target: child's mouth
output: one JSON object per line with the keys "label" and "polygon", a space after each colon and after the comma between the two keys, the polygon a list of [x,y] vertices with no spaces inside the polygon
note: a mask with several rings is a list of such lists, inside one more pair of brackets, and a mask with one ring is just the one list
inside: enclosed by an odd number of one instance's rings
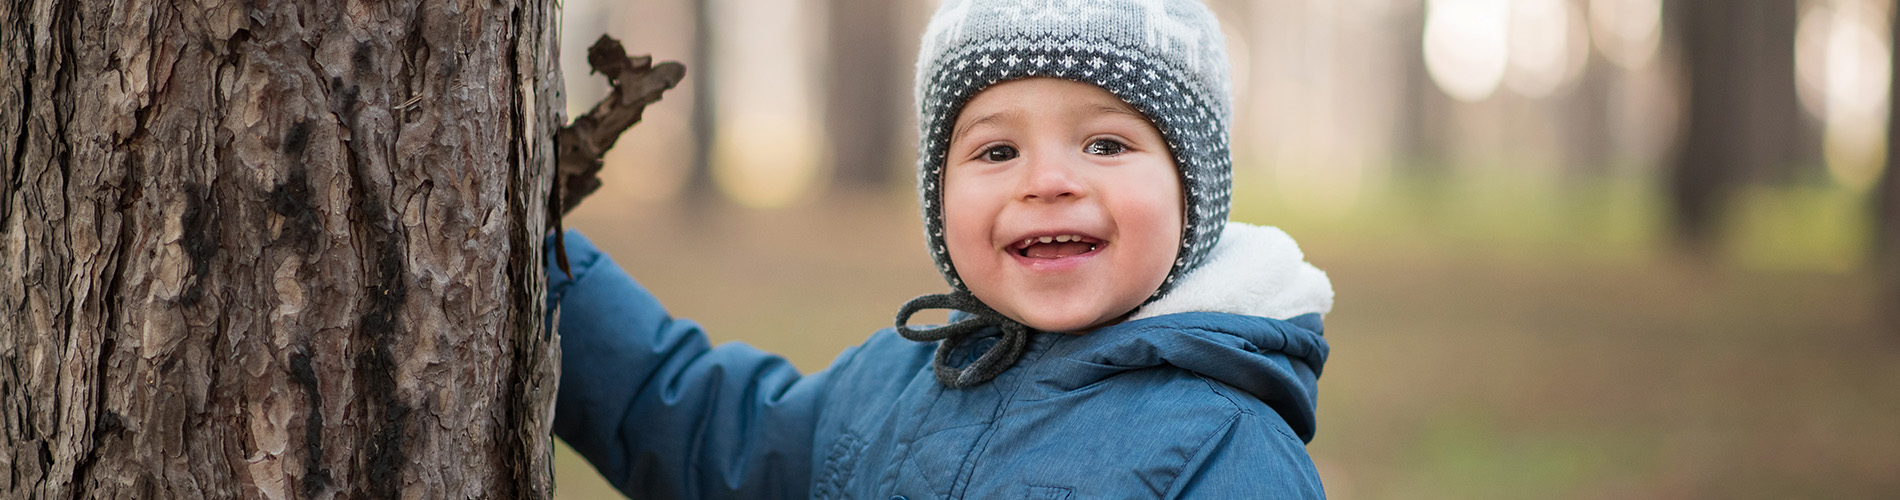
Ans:
{"label": "child's mouth", "polygon": [[1053,236],[1030,237],[1018,242],[1012,248],[1019,256],[1035,259],[1059,259],[1087,253],[1097,250],[1104,242],[1096,239],[1078,235],[1057,235]]}

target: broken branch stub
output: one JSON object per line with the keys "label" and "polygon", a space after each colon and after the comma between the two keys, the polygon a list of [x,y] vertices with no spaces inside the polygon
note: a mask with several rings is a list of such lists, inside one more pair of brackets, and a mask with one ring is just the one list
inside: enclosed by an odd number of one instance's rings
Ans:
{"label": "broken branch stub", "polygon": [[[676,62],[665,62],[655,65],[649,56],[629,57],[620,42],[604,34],[589,48],[587,60],[594,71],[607,77],[612,85],[612,91],[591,109],[560,130],[557,135],[557,178],[553,200],[560,204],[555,212],[563,216],[601,186],[598,174],[603,165],[603,156],[623,132],[641,119],[646,106],[660,99],[664,91],[674,88],[684,77],[686,67]],[[558,228],[559,216],[552,218]]]}
{"label": "broken branch stub", "polygon": [[683,79],[685,67],[675,61],[652,65],[650,56],[628,57],[620,42],[603,34],[589,49],[588,62],[595,72],[607,76],[612,86],[611,93],[591,109],[556,133],[556,178],[549,199],[549,224],[554,236],[554,254],[559,268],[571,278],[562,232],[562,217],[600,187],[599,172],[604,164],[603,157],[623,132],[641,119],[646,106],[659,100],[663,92],[674,87]]}

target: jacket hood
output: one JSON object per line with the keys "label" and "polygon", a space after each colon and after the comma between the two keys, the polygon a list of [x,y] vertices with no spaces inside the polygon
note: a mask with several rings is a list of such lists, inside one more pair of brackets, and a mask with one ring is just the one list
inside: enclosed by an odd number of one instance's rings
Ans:
{"label": "jacket hood", "polygon": [[1317,381],[1330,350],[1323,335],[1322,315],[1331,309],[1333,293],[1325,274],[1306,262],[1293,240],[1277,228],[1231,223],[1207,263],[1185,277],[1175,291],[1135,312],[1130,320],[1070,339],[1052,353],[1091,368],[1066,374],[1075,377],[1058,385],[1078,387],[1127,371],[1169,364],[1223,383],[1255,396],[1276,410],[1302,440],[1310,441],[1314,433]]}
{"label": "jacket hood", "polygon": [[1291,237],[1278,228],[1229,222],[1222,237],[1204,264],[1182,278],[1174,291],[1136,310],[1129,320],[1134,320],[1184,312],[1220,312],[1283,319],[1309,314],[1325,315],[1332,306],[1334,294],[1326,274],[1304,260],[1303,253]]}

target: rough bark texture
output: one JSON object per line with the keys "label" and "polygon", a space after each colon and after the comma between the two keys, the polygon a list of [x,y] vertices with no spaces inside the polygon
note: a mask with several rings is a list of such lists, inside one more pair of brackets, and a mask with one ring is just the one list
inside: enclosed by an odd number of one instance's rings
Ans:
{"label": "rough bark texture", "polygon": [[553,174],[553,133],[562,123],[552,2],[543,0],[337,2],[24,0],[0,6],[0,498],[539,498],[550,494],[549,428],[557,355],[543,324],[541,247]]}

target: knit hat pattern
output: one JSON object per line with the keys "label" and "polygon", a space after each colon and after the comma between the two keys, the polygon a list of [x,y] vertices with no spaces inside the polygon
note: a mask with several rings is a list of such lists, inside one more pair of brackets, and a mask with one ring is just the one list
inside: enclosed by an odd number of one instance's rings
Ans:
{"label": "knit hat pattern", "polygon": [[1214,15],[1197,0],[946,0],[927,26],[917,65],[917,101],[919,105],[919,191],[927,240],[939,271],[956,292],[968,292],[951,263],[943,237],[942,180],[951,133],[959,110],[978,92],[1000,82],[1036,76],[1061,78],[1095,85],[1122,99],[1148,118],[1161,133],[1180,172],[1186,199],[1184,229],[1178,256],[1165,281],[1147,301],[1162,297],[1185,273],[1198,266],[1218,240],[1228,217],[1231,192],[1231,159],[1228,140],[1232,114],[1231,91],[1224,41]]}

